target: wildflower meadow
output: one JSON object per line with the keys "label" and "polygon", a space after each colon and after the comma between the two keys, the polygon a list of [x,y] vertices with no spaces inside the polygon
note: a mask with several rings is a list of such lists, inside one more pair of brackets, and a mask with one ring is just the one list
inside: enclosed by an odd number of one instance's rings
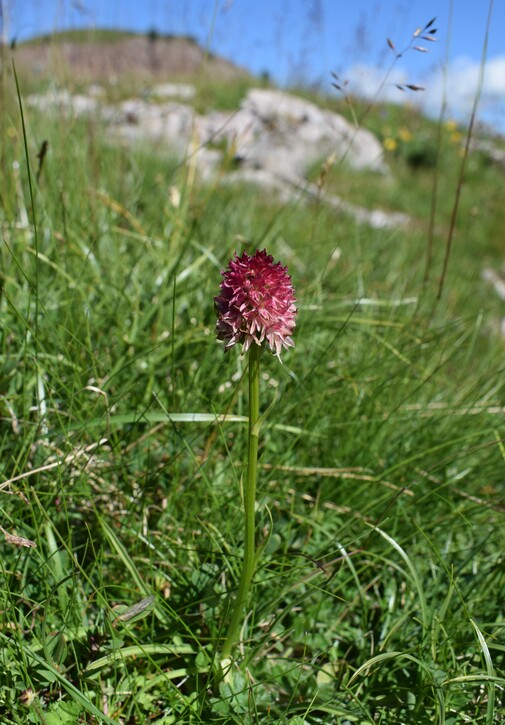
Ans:
{"label": "wildflower meadow", "polygon": [[[504,303],[498,292],[503,273],[504,170],[468,138],[503,146],[503,139],[448,118],[427,119],[410,105],[369,104],[336,94],[310,97],[319,105],[359,119],[381,142],[389,173],[355,169],[323,159],[310,170],[310,182],[364,208],[403,212],[405,223],[379,229],[314,196],[286,198],[262,186],[200,178],[189,154],[185,164],[161,146],[119,143],[101,120],[45,111],[28,104],[29,80],[8,71],[2,85],[0,220],[1,243],[0,462],[0,722],[4,725],[229,723],[491,725],[505,721],[505,496]],[[205,86],[205,98],[231,106],[244,90],[231,82]]]}

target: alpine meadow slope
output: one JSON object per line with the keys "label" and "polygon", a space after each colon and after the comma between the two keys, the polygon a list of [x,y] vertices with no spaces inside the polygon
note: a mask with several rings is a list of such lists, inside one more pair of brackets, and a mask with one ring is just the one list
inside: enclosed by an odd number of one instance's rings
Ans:
{"label": "alpine meadow slope", "polygon": [[[17,88],[10,64],[2,70],[0,225],[2,240],[0,450],[2,666],[1,723],[277,723],[485,724],[504,722],[505,649],[503,644],[505,408],[503,318],[503,168],[488,151],[503,148],[503,141],[477,129],[466,153],[466,130],[449,119],[427,120],[409,106],[368,104],[349,96],[316,97],[303,88],[289,91],[319,108],[339,114],[375,136],[383,154],[383,169],[357,168],[329,153],[310,162],[297,195],[243,180],[222,181],[240,168],[232,138],[207,143],[220,155],[213,175],[202,179],[192,153],[202,140],[191,136],[185,156],[147,138],[135,144],[116,138],[100,113],[82,115],[40,108],[28,98],[48,89],[19,71]],[[254,543],[259,555],[227,672],[220,658],[241,576],[244,537],[242,492],[248,455],[247,357],[217,340],[214,301],[229,259],[265,250],[290,270],[298,312],[290,350],[262,356]],[[254,78],[208,78],[202,73],[177,80],[196,87],[189,105],[199,115],[239,109],[251,88],[274,91]],[[324,201],[333,195],[355,208],[401,215],[405,223],[382,228]],[[105,103],[118,111],[133,92],[131,78],[103,84]],[[64,85],[69,95],[89,94],[88,82]]]}

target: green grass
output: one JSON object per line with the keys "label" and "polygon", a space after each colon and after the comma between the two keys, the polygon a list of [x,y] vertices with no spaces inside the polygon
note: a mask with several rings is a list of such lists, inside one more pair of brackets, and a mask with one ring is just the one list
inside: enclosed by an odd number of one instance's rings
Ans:
{"label": "green grass", "polygon": [[[101,127],[26,114],[36,217],[31,207],[19,110],[12,104],[7,117],[2,162],[5,181],[1,188],[2,270],[0,380],[1,526],[37,544],[30,548],[2,541],[0,608],[2,612],[0,712],[2,723],[401,723],[495,723],[503,721],[504,466],[505,456],[503,340],[497,332],[502,304],[479,277],[483,266],[501,267],[501,175],[471,156],[443,298],[434,303],[457,176],[457,149],[443,131],[439,169],[410,169],[402,153],[390,158],[390,179],[332,169],[327,185],[354,202],[406,210],[414,220],[406,230],[374,231],[319,205],[285,205],[255,187],[198,186],[170,158],[110,145]],[[229,256],[243,245],[238,234],[249,240],[248,250],[265,247],[291,269],[300,308],[294,348],[279,361],[265,356],[262,401],[270,410],[260,438],[258,544],[264,544],[236,662],[228,681],[216,682],[213,671],[227,623],[229,598],[238,583],[243,532],[239,488],[246,452],[244,360],[234,349],[225,355],[215,339],[213,299]],[[424,282],[431,186],[435,172],[438,179],[436,237],[431,276]],[[36,154],[44,137],[50,148],[38,185],[35,180]],[[414,117],[429,144],[436,144],[436,126]],[[413,121],[396,110],[391,135]],[[221,412],[239,416],[235,421],[215,422]],[[180,190],[180,205],[171,203],[170,187]],[[378,108],[370,127],[384,119]]]}
{"label": "green grass", "polygon": [[153,41],[171,39],[175,37],[183,39],[196,44],[196,40],[189,36],[174,36],[170,34],[161,34],[154,30],[143,35],[136,32],[122,30],[102,28],[87,28],[83,29],[78,29],[59,31],[54,33],[39,35],[23,43],[29,45],[52,44],[57,44],[65,42],[75,43],[92,42],[102,43],[103,42],[119,42],[130,38],[149,36],[154,32]]}

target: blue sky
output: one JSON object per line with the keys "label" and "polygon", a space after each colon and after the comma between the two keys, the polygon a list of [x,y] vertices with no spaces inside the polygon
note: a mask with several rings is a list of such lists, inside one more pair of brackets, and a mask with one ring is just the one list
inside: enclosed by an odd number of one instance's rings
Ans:
{"label": "blue sky", "polygon": [[[393,101],[415,100],[429,113],[438,114],[446,86],[450,113],[462,120],[469,115],[477,84],[490,0],[0,0],[4,10],[4,32],[21,40],[55,30],[80,27],[113,27],[144,32],[155,27],[159,32],[191,35],[214,51],[257,73],[268,71],[273,79],[282,84],[291,81],[318,82],[326,91],[331,89],[331,70],[347,81],[349,91],[374,95],[394,57],[385,40],[389,37],[398,50],[407,46],[415,29],[436,17],[438,43],[419,42],[429,53],[409,51],[395,64],[381,95]],[[481,105],[481,118],[505,130],[505,0],[494,0]],[[396,89],[395,83],[410,83],[426,87],[426,92],[406,95]]]}

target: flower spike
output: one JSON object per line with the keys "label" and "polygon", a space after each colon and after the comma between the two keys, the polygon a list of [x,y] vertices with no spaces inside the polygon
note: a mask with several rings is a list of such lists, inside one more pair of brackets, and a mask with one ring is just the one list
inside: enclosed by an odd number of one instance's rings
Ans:
{"label": "flower spike", "polygon": [[281,349],[294,346],[291,336],[295,326],[296,307],[293,288],[290,276],[280,262],[275,263],[273,257],[265,249],[250,256],[244,251],[240,257],[236,253],[222,273],[223,279],[220,286],[220,293],[215,299],[215,306],[218,318],[216,327],[217,337],[226,343],[225,350],[238,343],[243,344],[244,353],[255,343],[260,346],[266,345],[280,358]]}

